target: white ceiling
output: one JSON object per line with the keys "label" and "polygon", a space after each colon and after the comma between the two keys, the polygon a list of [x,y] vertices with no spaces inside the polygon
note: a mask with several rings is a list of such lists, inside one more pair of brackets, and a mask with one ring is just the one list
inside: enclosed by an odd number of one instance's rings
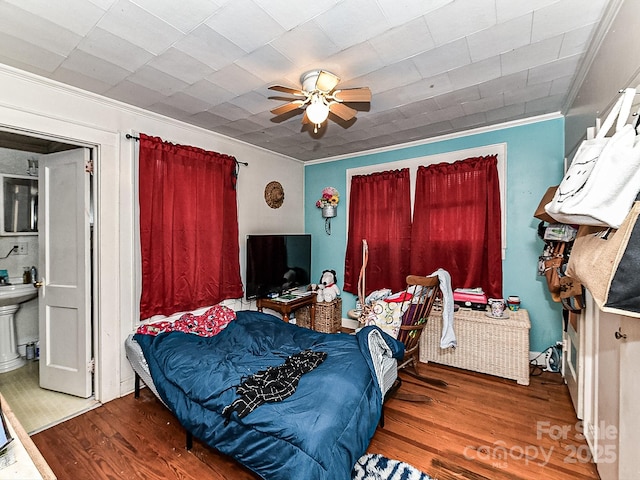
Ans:
{"label": "white ceiling", "polygon": [[[304,161],[358,152],[563,110],[580,77],[578,73],[609,0],[142,0],[0,0],[0,62],[220,133]],[[341,77],[340,87],[369,86],[373,94],[370,106],[351,104],[359,110],[356,120],[346,124],[331,120],[316,134],[301,123],[302,115],[274,117],[269,111],[285,102],[286,95],[268,90],[268,85],[279,84],[298,88],[301,73],[317,68],[327,69]]]}

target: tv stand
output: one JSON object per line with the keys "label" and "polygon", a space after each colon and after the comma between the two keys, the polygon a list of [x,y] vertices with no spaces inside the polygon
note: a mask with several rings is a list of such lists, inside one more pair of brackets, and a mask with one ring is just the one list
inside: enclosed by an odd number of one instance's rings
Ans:
{"label": "tv stand", "polygon": [[309,307],[310,313],[310,326],[313,330],[315,326],[315,309],[316,297],[315,293],[313,293],[294,299],[281,299],[281,297],[269,298],[258,298],[256,302],[258,311],[262,312],[264,307],[275,311],[281,314],[285,322],[289,323],[289,314],[300,308]]}

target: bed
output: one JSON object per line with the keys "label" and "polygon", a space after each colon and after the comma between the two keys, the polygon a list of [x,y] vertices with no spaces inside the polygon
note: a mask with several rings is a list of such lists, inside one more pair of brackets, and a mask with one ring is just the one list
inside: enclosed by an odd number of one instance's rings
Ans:
{"label": "bed", "polygon": [[[238,311],[234,320],[215,336],[206,337],[180,332],[161,333],[156,336],[135,334],[125,341],[127,356],[136,374],[173,413],[187,432],[219,451],[231,456],[266,480],[290,480],[296,478],[319,480],[350,480],[352,467],[365,452],[381,418],[383,397],[393,382],[394,365],[403,355],[403,345],[376,327],[366,327],[354,335],[320,333],[284,322],[273,315],[252,311]],[[326,353],[320,363],[300,376],[293,393],[278,401],[263,403],[248,412],[230,408],[241,396],[237,387],[267,369],[276,369],[303,352]]]}

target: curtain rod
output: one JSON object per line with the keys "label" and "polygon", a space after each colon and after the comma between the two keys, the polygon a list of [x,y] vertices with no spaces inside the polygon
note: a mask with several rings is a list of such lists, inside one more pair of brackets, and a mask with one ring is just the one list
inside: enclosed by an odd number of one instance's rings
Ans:
{"label": "curtain rod", "polygon": [[[138,141],[140,140],[140,137],[136,137],[128,133],[124,136],[126,137],[124,138],[131,139]],[[247,166],[249,165],[248,162],[241,162],[234,158],[236,164]]]}

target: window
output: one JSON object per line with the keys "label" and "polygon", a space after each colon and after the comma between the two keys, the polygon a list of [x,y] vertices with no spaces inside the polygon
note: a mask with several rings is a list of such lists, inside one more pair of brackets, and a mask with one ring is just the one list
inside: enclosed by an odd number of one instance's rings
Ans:
{"label": "window", "polygon": [[[451,163],[471,157],[480,157],[490,155],[496,155],[499,193],[499,201],[501,214],[498,246],[498,251],[490,254],[496,257],[501,269],[501,261],[504,257],[506,246],[506,209],[504,200],[506,196],[506,144],[496,144],[472,149],[462,150],[424,157],[420,157],[383,164],[371,165],[347,170],[347,199],[351,198],[352,177],[360,175],[365,175],[386,170],[405,168],[409,169],[410,179],[410,198],[412,214],[412,219],[415,218],[414,205],[414,200],[416,189],[416,178],[419,167],[444,163]],[[349,275],[353,275],[353,271],[358,272],[361,264],[361,254],[357,255],[353,247],[354,241],[349,230],[347,253],[345,261],[345,291],[356,293],[355,282],[347,281]],[[373,290],[372,278],[378,274],[370,270],[368,265],[367,270],[367,291]],[[352,224],[350,217],[356,210],[360,216],[362,212],[349,205],[347,223],[350,229]],[[370,256],[369,266],[372,262],[372,245],[369,241]],[[406,272],[427,275],[432,272],[413,272]],[[462,249],[463,245],[459,244],[458,247]],[[501,272],[499,276],[501,284]],[[410,248],[406,254],[409,255]]]}
{"label": "window", "polygon": [[227,298],[238,298],[242,296],[239,262],[238,227],[235,182],[236,161],[233,157],[192,147],[171,144],[160,139],[140,134],[139,196],[140,212],[140,238],[142,265],[142,297],[140,303],[140,316],[144,319],[157,314],[168,315],[215,304]]}
{"label": "window", "polygon": [[409,255],[411,238],[411,206],[409,169],[399,170],[375,173],[352,178],[349,201],[349,231],[345,261],[345,275],[344,290],[355,294],[362,262],[362,240],[366,238],[369,248],[367,291],[385,288],[398,290],[404,287],[410,259]]}
{"label": "window", "polygon": [[499,186],[497,168],[497,154],[470,158],[450,163],[442,163],[418,167],[412,229],[410,272],[427,275],[441,268],[450,272],[453,288],[469,288],[482,287],[485,293],[491,297],[498,298],[502,297],[502,267],[500,251],[501,224]]}

